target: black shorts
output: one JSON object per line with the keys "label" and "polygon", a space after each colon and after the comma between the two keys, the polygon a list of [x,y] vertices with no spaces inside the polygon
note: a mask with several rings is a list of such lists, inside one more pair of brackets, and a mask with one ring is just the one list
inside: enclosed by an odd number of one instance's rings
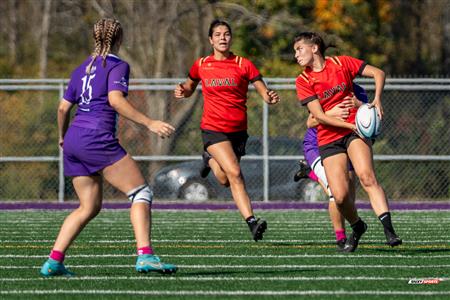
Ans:
{"label": "black shorts", "polygon": [[323,160],[328,157],[341,153],[346,153],[350,143],[354,140],[357,139],[362,139],[355,133],[353,132],[337,140],[325,145],[320,146],[319,149],[320,156],[322,160]]}
{"label": "black shorts", "polygon": [[238,158],[242,157],[246,154],[245,150],[246,144],[248,137],[247,131],[243,131],[227,133],[208,130],[202,130],[202,138],[204,146],[204,149],[206,152],[208,147],[214,144],[225,141],[230,141],[234,152]]}

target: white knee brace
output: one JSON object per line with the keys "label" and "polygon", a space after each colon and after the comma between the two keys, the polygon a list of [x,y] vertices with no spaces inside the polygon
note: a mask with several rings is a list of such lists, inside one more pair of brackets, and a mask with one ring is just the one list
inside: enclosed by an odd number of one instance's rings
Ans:
{"label": "white knee brace", "polygon": [[149,184],[145,184],[140,186],[139,186],[132,190],[127,193],[127,195],[129,199],[132,203],[145,202],[151,204],[152,202],[153,197],[153,193],[151,189],[148,185]]}

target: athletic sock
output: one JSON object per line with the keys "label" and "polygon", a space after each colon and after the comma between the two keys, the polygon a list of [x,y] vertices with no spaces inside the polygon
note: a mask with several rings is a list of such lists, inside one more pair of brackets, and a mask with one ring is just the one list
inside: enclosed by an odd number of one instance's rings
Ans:
{"label": "athletic sock", "polygon": [[57,261],[61,263],[63,263],[65,256],[66,255],[62,252],[57,250],[52,250],[49,256],[49,258],[50,258]]}
{"label": "athletic sock", "polygon": [[147,254],[152,255],[154,254],[153,250],[151,246],[144,246],[146,247],[142,247],[137,249],[137,253],[138,255],[142,255]]}
{"label": "athletic sock", "polygon": [[392,224],[391,220],[391,216],[390,212],[385,212],[378,217],[384,228],[384,232],[386,233],[387,232],[395,234],[395,231]]}
{"label": "athletic sock", "polygon": [[343,240],[341,239],[346,239],[346,236],[345,229],[340,229],[335,231],[336,241]]}
{"label": "athletic sock", "polygon": [[257,220],[253,215],[251,216],[247,218],[246,217],[246,222],[250,228],[251,227],[254,226],[257,222]]}
{"label": "athletic sock", "polygon": [[364,231],[364,222],[360,219],[362,218],[358,218],[358,221],[354,222],[356,223],[351,224],[352,229],[356,232],[360,232]]}

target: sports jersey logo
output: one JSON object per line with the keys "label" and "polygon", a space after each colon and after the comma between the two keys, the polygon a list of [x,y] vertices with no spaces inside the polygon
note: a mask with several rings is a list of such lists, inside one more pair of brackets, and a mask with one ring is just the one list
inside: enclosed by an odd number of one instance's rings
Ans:
{"label": "sports jersey logo", "polygon": [[119,84],[125,87],[129,86],[128,85],[128,82],[125,77],[123,77],[119,80],[121,81],[114,81],[114,84]]}
{"label": "sports jersey logo", "polygon": [[218,78],[214,79],[206,79],[204,80],[205,84],[205,86],[210,87],[232,86],[237,86],[237,84],[235,78]]}
{"label": "sports jersey logo", "polygon": [[345,91],[347,86],[346,85],[345,83],[341,83],[323,92],[323,96],[322,99],[326,99],[329,98],[338,93],[341,92]]}

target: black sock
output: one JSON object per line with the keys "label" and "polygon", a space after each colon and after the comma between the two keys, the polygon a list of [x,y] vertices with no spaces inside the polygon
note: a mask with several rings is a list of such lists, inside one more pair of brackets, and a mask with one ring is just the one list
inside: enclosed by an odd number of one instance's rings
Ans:
{"label": "black sock", "polygon": [[257,220],[253,215],[251,216],[247,218],[246,217],[246,221],[248,225],[248,226],[252,226],[256,224],[257,222]]}
{"label": "black sock", "polygon": [[356,232],[360,232],[364,230],[364,223],[361,219],[360,217],[355,223],[351,224],[352,229]]}
{"label": "black sock", "polygon": [[384,232],[386,233],[387,232],[395,234],[395,233],[391,220],[391,216],[390,212],[385,212],[378,217],[384,228]]}

